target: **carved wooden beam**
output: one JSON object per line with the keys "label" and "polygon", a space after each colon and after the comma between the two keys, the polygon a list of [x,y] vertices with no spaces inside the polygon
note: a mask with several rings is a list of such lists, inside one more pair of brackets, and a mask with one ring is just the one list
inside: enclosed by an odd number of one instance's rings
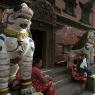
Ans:
{"label": "carved wooden beam", "polygon": [[57,22],[64,26],[64,24],[66,24],[80,29],[87,30],[95,30],[95,28],[90,25],[88,25],[78,21],[75,21],[65,16],[56,15],[56,22]]}

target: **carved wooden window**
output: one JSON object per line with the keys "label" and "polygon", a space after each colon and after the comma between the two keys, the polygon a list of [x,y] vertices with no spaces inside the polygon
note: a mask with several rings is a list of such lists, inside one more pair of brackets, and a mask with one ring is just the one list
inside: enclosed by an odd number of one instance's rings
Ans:
{"label": "carved wooden window", "polygon": [[81,17],[80,21],[86,24],[90,24],[89,20],[90,16],[90,14],[92,11],[92,3],[90,2],[85,3],[87,4],[82,4],[80,1],[79,4],[82,12],[81,13]]}
{"label": "carved wooden window", "polygon": [[76,6],[76,0],[64,0],[65,4],[65,10],[64,11],[68,14],[72,16],[75,16],[75,14],[74,10]]}
{"label": "carved wooden window", "polygon": [[59,7],[55,6],[55,10],[57,13],[61,13],[61,9]]}

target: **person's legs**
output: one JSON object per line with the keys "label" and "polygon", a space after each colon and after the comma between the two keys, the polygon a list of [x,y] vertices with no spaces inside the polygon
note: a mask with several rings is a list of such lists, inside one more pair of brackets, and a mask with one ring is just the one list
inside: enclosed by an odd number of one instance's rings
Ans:
{"label": "person's legs", "polygon": [[47,81],[49,82],[44,83],[33,81],[32,82],[33,87],[37,90],[36,91],[44,93],[42,94],[45,95],[57,95],[55,93],[55,89],[53,84],[52,81]]}
{"label": "person's legs", "polygon": [[50,82],[46,83],[46,90],[45,88],[46,95],[57,95],[55,93],[55,89],[53,84],[52,81],[48,81]]}
{"label": "person's legs", "polygon": [[55,89],[53,85],[51,85],[48,90],[48,95],[57,95],[55,93]]}

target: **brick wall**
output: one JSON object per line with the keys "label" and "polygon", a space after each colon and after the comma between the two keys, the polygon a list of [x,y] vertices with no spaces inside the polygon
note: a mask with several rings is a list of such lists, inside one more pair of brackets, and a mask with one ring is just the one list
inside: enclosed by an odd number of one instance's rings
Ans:
{"label": "brick wall", "polygon": [[[64,10],[65,8],[65,4],[64,0],[55,0],[55,8],[57,9],[59,9],[54,11],[56,11],[56,14],[63,16],[65,16],[75,21],[79,21],[81,17],[82,14],[80,13],[82,12],[80,7],[79,2],[83,3],[84,4],[88,2],[90,0],[76,0],[76,4],[77,3],[75,10],[74,8],[75,14],[77,16],[72,16],[67,14],[67,12],[66,14]],[[56,38],[55,36],[56,40],[56,44],[59,44],[57,43],[58,39],[58,38],[63,37],[64,37],[65,33],[68,32],[68,35],[69,33],[74,34],[79,37],[80,37],[86,32],[88,31],[86,31],[81,29],[77,29],[76,27],[67,28],[71,26],[65,25],[64,24],[63,28],[57,30],[56,33]],[[95,7],[95,5],[93,2],[93,9],[92,7],[93,12],[90,14],[89,21],[91,25],[91,26],[95,26],[95,9],[94,11]],[[58,50],[55,55],[56,57],[59,53]],[[60,52],[60,54],[61,56],[61,53],[64,53],[62,52]],[[59,11],[57,10],[61,10]]]}
{"label": "brick wall", "polygon": [[[76,0],[76,4],[77,3],[75,10],[74,8],[75,14],[77,16],[74,17],[69,15],[64,12],[65,7],[65,3],[64,0],[54,0],[56,1],[55,6],[60,9],[61,13],[60,11],[60,15],[63,15],[72,19],[72,20],[79,21],[81,16],[81,7],[80,9],[79,2],[80,2],[84,4],[88,2],[90,0]],[[93,4],[93,10],[92,8],[93,12],[93,15],[95,15],[95,9],[94,11],[95,7],[95,4]],[[90,19],[90,23],[92,24],[92,14],[91,12]],[[95,24],[95,20],[94,21],[94,26]],[[95,19],[95,18],[94,16],[93,19]],[[57,10],[56,12],[58,13]]]}

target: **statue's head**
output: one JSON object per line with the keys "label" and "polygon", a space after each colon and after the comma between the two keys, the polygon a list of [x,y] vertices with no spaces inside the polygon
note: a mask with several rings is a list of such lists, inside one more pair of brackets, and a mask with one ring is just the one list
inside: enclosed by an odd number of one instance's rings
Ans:
{"label": "statue's head", "polygon": [[90,30],[88,33],[87,39],[87,43],[85,45],[85,49],[87,50],[91,50],[94,46],[95,48],[95,31],[94,30]]}
{"label": "statue's head", "polygon": [[94,30],[90,30],[88,33],[88,39],[87,39],[89,43],[93,44],[94,46],[95,44],[95,31]]}
{"label": "statue's head", "polygon": [[7,25],[12,26],[14,26],[18,28],[19,30],[20,28],[23,29],[30,28],[31,23],[31,19],[33,15],[33,10],[31,8],[30,9],[26,3],[21,3],[23,4],[19,5],[12,9],[6,9],[3,14],[2,21],[2,23],[7,23]]}

